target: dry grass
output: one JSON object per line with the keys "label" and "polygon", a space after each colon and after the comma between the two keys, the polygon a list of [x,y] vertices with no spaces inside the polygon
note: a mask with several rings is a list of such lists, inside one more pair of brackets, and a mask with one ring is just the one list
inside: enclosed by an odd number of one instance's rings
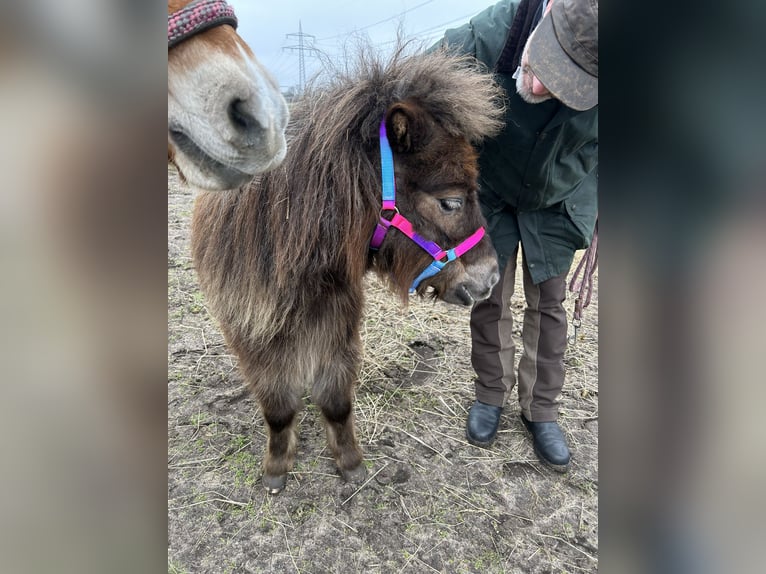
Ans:
{"label": "dry grass", "polygon": [[[260,458],[266,442],[261,415],[244,388],[234,360],[205,309],[188,256],[188,222],[192,197],[169,173],[169,349],[168,430],[169,572],[596,572],[597,564],[598,297],[587,310],[575,344],[566,350],[567,379],[562,397],[561,421],[573,447],[573,467],[566,476],[549,472],[537,462],[519,418],[514,392],[503,415],[498,439],[490,450],[469,446],[464,437],[465,418],[473,397],[468,310],[413,298],[409,307],[401,309],[376,278],[368,279],[366,312],[363,326],[364,354],[355,408],[357,428],[370,472],[362,488],[342,483],[326,448],[323,428],[316,408],[308,402],[301,414],[298,458],[284,494],[269,498],[260,487]],[[524,308],[519,282],[512,305],[517,326]]]}

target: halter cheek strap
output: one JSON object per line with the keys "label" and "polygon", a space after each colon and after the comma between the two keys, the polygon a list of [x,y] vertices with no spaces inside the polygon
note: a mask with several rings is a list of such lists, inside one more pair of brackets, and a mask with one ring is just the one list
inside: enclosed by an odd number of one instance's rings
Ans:
{"label": "halter cheek strap", "polygon": [[414,231],[412,224],[398,212],[395,202],[395,182],[392,150],[388,141],[386,131],[384,118],[380,126],[380,144],[382,187],[382,211],[393,211],[395,215],[389,220],[385,219],[382,214],[370,242],[370,248],[374,250],[379,249],[389,229],[393,227],[403,233],[429,254],[432,258],[431,262],[414,281],[410,289],[411,294],[423,280],[432,276],[439,272],[447,263],[456,259],[478,244],[485,235],[485,231],[482,226],[457,246],[445,251],[437,244],[424,238]]}
{"label": "halter cheek strap", "polygon": [[172,47],[191,36],[213,27],[225,24],[231,25],[236,29],[238,22],[233,10],[224,0],[196,0],[178,11],[168,15],[168,49]]}

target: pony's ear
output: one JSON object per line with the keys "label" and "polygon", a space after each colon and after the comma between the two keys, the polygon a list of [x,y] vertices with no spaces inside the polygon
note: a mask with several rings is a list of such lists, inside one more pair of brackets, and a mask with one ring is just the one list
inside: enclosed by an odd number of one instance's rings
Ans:
{"label": "pony's ear", "polygon": [[407,153],[416,150],[422,143],[426,136],[425,132],[426,128],[423,119],[423,115],[417,107],[407,102],[400,102],[391,106],[387,112],[386,129],[389,141],[393,150],[399,153]]}

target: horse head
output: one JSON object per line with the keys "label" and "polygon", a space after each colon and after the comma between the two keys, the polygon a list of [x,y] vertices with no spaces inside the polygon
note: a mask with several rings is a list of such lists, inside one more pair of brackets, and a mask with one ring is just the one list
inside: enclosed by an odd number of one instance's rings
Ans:
{"label": "horse head", "polygon": [[431,288],[430,295],[446,302],[467,306],[489,297],[492,288],[499,279],[498,265],[495,252],[483,229],[485,222],[478,201],[478,182],[477,152],[465,137],[450,133],[414,99],[391,104],[386,113],[385,132],[389,137],[393,159],[396,196],[395,205],[386,202],[385,182],[382,221],[388,227],[388,211],[395,210],[396,214],[390,221],[402,232],[388,231],[379,246],[375,259],[376,270],[386,276],[403,298],[408,290],[424,295]]}
{"label": "horse head", "polygon": [[[169,0],[168,101],[168,158],[177,166],[182,177],[192,185],[209,190],[220,190],[234,188],[279,165],[285,157],[286,149],[285,130],[289,117],[287,105],[279,91],[277,83],[258,61],[250,48],[235,31],[236,20],[225,2],[218,0]],[[179,26],[189,29],[176,33]]]}

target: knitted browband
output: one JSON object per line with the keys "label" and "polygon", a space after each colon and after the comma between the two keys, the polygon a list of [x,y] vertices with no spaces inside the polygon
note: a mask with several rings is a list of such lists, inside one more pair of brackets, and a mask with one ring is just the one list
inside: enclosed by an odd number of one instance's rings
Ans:
{"label": "knitted browband", "polygon": [[196,0],[178,11],[168,15],[168,49],[191,36],[218,25],[228,24],[235,28],[239,24],[232,8],[224,0]]}

